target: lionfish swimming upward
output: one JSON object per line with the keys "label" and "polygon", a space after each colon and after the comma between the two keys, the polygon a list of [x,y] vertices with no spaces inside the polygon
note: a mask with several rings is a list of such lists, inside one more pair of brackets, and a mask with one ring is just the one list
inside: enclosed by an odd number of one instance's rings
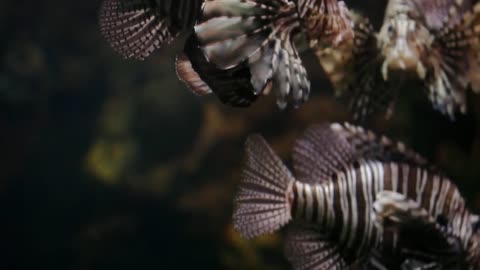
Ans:
{"label": "lionfish swimming upward", "polygon": [[373,133],[348,124],[328,124],[311,127],[295,144],[293,155],[293,164],[296,174],[291,173],[260,135],[253,135],[248,138],[246,144],[247,159],[238,193],[234,201],[233,224],[243,237],[250,238],[273,232],[290,223],[286,243],[286,256],[296,269],[312,270],[331,269],[410,269],[480,269],[480,242],[479,217],[466,209],[464,200],[455,185],[421,157],[400,143],[394,143],[384,137],[378,138]]}
{"label": "lionfish swimming upward", "polygon": [[355,38],[351,43],[336,49],[318,50],[316,53],[338,91],[352,96],[352,107],[356,120],[363,120],[375,112],[382,111],[392,112],[395,99],[405,80],[416,79],[422,83],[435,109],[453,119],[456,112],[466,113],[466,95],[469,88],[480,93],[480,5],[477,0],[389,0],[381,29],[376,33],[367,19],[357,14],[353,15]]}
{"label": "lionfish swimming upward", "polygon": [[192,32],[186,43],[184,53],[177,58],[177,74],[190,88],[195,93],[201,95],[213,92],[225,103],[235,106],[249,106],[261,94],[266,95],[273,90],[276,94],[279,107],[283,108],[290,100],[296,106],[308,99],[310,83],[295,43],[301,36],[305,36],[312,48],[338,45],[354,37],[348,11],[343,1],[331,0],[165,0],[104,0],[100,12],[101,31],[114,49],[127,58],[144,59],[163,44],[171,41],[182,32]]}

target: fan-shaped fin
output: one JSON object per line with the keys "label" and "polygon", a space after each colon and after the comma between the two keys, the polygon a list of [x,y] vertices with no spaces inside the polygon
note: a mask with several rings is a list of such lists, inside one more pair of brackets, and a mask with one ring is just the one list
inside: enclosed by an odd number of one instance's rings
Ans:
{"label": "fan-shaped fin", "polygon": [[315,52],[319,61],[335,89],[336,95],[345,95],[351,97],[351,103],[350,108],[354,115],[355,122],[363,122],[374,113],[384,111],[390,106],[394,98],[395,92],[389,83],[383,80],[380,73],[381,63],[379,59],[380,51],[377,46],[377,39],[372,25],[368,19],[357,13],[351,12],[351,16],[353,24],[354,38],[336,47],[317,48]]}
{"label": "fan-shaped fin", "polygon": [[435,38],[432,45],[436,57],[432,57],[430,61],[432,68],[425,81],[429,93],[429,97],[435,108],[444,114],[448,115],[453,119],[457,111],[464,113],[466,112],[466,92],[470,85],[474,91],[480,90],[480,78],[477,76],[480,71],[480,59],[478,51],[480,47],[480,2],[472,6],[470,1],[463,0],[461,1],[450,1],[449,6],[448,13],[442,18],[443,22],[442,27],[435,34]]}
{"label": "fan-shaped fin", "polygon": [[296,175],[300,181],[312,183],[323,181],[328,181],[333,173],[356,158],[355,153],[355,149],[345,140],[333,131],[328,124],[321,124],[310,127],[295,143],[293,153],[293,163]]}
{"label": "fan-shaped fin", "polygon": [[416,153],[408,148],[402,143],[396,143],[385,137],[378,137],[373,132],[365,130],[361,127],[348,124],[341,124],[335,123],[330,125],[326,124],[315,125],[309,128],[295,143],[293,153],[293,163],[295,171],[299,180],[306,182],[313,183],[330,179],[332,174],[343,168],[344,165],[360,159],[364,159],[399,162],[411,164],[418,166],[429,166],[426,160]]}
{"label": "fan-shaped fin", "polygon": [[247,161],[243,173],[239,191],[236,196],[234,201],[235,207],[233,217],[233,222],[236,229],[240,232],[243,237],[250,238],[264,234],[273,232],[289,222],[291,218],[290,209],[290,198],[288,194],[294,179],[290,172],[261,136],[257,135],[252,135],[247,139],[246,146]]}
{"label": "fan-shaped fin", "polygon": [[192,27],[200,13],[203,0],[159,0],[155,1],[143,0],[104,0],[100,8],[99,17],[100,28],[103,35],[114,49],[126,58],[143,59],[149,56],[155,49],[159,48],[165,43],[172,41],[179,33]]}
{"label": "fan-shaped fin", "polygon": [[286,241],[285,253],[287,258],[293,266],[294,270],[335,270],[348,269],[349,264],[343,258],[338,249],[337,245],[326,236],[314,228],[300,225],[295,225],[290,228]]}
{"label": "fan-shaped fin", "polygon": [[[290,100],[295,105],[302,103],[309,97],[310,83],[293,41],[300,31],[300,27],[294,3],[286,0],[275,1],[265,0],[217,0],[205,2],[203,13],[198,23],[195,27],[195,34],[200,48],[207,62],[211,63],[220,70],[230,70],[245,65],[250,74],[250,86],[244,91],[250,91],[253,95],[267,94],[273,89],[276,93],[279,106],[283,109]],[[211,84],[213,92],[218,92]],[[202,72],[195,70],[202,76]]]}

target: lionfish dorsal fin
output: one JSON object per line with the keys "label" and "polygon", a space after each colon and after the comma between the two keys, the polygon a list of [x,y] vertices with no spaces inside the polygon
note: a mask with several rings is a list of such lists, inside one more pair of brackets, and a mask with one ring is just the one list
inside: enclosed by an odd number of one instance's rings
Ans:
{"label": "lionfish dorsal fin", "polygon": [[402,142],[395,142],[384,136],[378,136],[374,133],[359,126],[352,125],[348,123],[341,124],[337,123],[330,124],[330,129],[338,136],[347,142],[354,150],[356,156],[360,158],[388,162],[399,162],[422,167],[429,166],[428,161],[420,155],[409,148]]}
{"label": "lionfish dorsal fin", "polygon": [[287,258],[295,269],[312,270],[333,270],[348,269],[349,264],[342,256],[336,243],[329,238],[328,236],[312,226],[296,224],[290,227],[287,236],[285,248],[285,253]]}
{"label": "lionfish dorsal fin", "polygon": [[360,159],[384,161],[385,162],[398,162],[425,167],[430,166],[426,160],[418,154],[411,150],[402,143],[392,141],[386,137],[378,137],[372,131],[365,130],[361,127],[352,125],[347,123],[343,124],[334,123],[329,125],[325,124],[316,125],[309,128],[301,138],[296,141],[293,154],[293,164],[299,180],[312,183],[323,181],[330,179],[332,174],[343,168],[345,165]]}
{"label": "lionfish dorsal fin", "polygon": [[[306,72],[294,43],[294,39],[300,32],[300,25],[298,21],[295,6],[291,1],[284,0],[276,1],[254,0],[219,0],[205,2],[202,15],[195,28],[195,34],[201,51],[207,61],[213,64],[220,70],[229,70],[244,64],[250,73],[250,85],[247,90],[256,95],[267,94],[273,89],[276,93],[279,106],[283,108],[291,98],[296,106],[305,101],[309,95],[310,85]],[[217,91],[211,85],[212,91]]]}
{"label": "lionfish dorsal fin", "polygon": [[293,152],[293,164],[298,180],[310,183],[315,183],[321,181],[328,181],[333,174],[356,158],[355,150],[347,141],[332,130],[328,124],[319,124],[308,128],[304,134],[295,142]]}
{"label": "lionfish dorsal fin", "polygon": [[243,63],[235,67],[225,70],[219,68],[214,64],[208,61],[200,50],[199,43],[195,35],[192,35],[186,42],[184,53],[186,58],[181,62],[177,62],[177,73],[180,79],[196,94],[201,93],[206,91],[207,87],[224,103],[236,107],[248,107],[259,97],[251,91],[251,86],[250,82],[251,76],[247,63]]}
{"label": "lionfish dorsal fin", "polygon": [[154,1],[144,0],[104,0],[100,8],[99,17],[99,21],[102,34],[114,49],[126,58],[143,59],[149,56],[154,50],[171,41],[181,32],[192,27],[200,13],[203,0],[177,0],[173,1],[169,0]]}

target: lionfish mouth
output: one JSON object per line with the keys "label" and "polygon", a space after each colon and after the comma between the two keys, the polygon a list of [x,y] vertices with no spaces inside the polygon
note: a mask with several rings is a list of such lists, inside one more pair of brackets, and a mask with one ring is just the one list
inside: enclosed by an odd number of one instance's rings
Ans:
{"label": "lionfish mouth", "polygon": [[423,80],[426,75],[426,69],[422,62],[417,59],[419,58],[407,57],[392,57],[385,59],[382,65],[382,74],[384,81],[388,81],[390,72],[401,73],[415,73],[418,78]]}

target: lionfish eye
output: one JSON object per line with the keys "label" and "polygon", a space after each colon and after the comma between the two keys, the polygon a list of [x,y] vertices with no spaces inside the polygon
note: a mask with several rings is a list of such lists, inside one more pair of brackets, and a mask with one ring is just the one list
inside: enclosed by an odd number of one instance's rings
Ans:
{"label": "lionfish eye", "polygon": [[388,34],[391,36],[393,35],[395,30],[393,26],[394,25],[389,25],[387,29]]}

